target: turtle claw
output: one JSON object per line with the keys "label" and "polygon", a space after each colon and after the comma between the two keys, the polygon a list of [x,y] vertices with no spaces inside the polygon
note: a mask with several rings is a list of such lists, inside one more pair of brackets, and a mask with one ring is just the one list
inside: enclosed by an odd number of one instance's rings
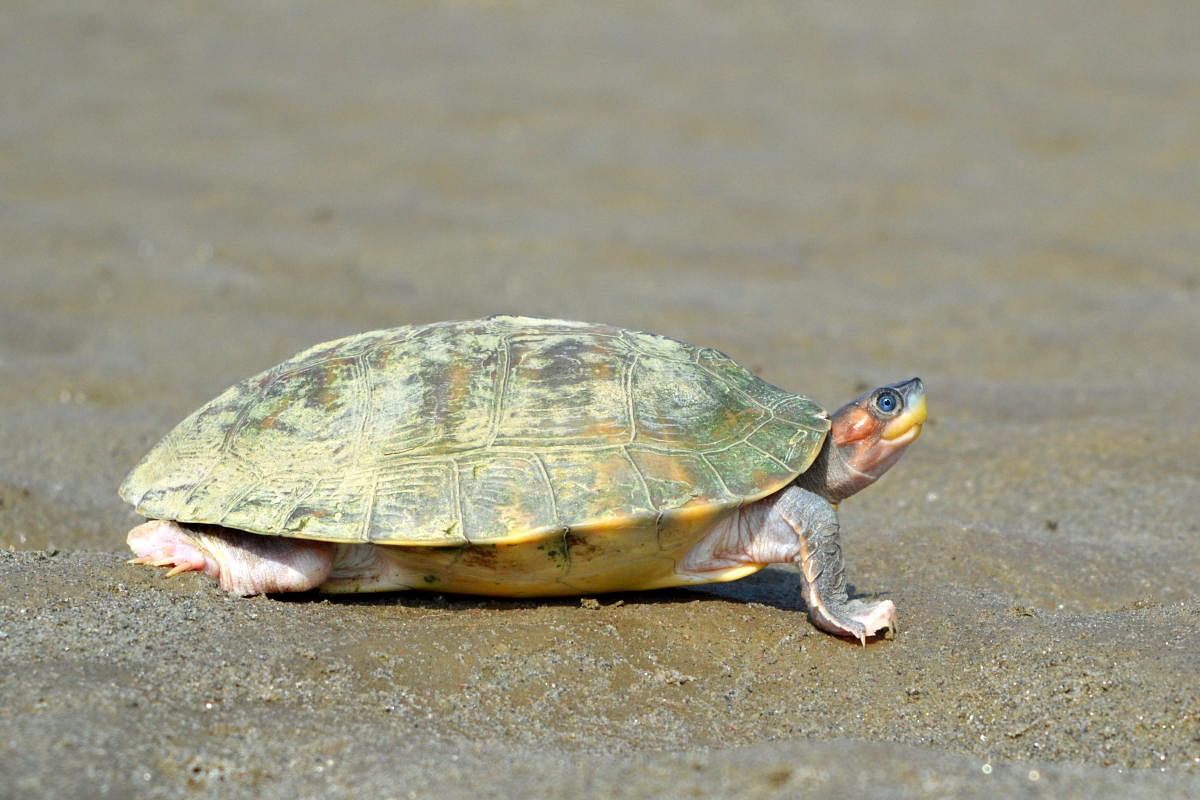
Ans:
{"label": "turtle claw", "polygon": [[895,607],[891,600],[885,600],[870,604],[866,604],[861,601],[851,601],[850,610],[858,613],[852,613],[850,618],[861,627],[862,633],[859,637],[861,643],[865,644],[866,637],[876,635],[883,630],[883,638],[894,638],[896,630],[895,613]]}
{"label": "turtle claw", "polygon": [[156,567],[172,567],[164,576],[168,578],[190,571],[204,571],[206,564],[204,556],[197,551],[193,553],[189,553],[180,548],[175,548],[171,555],[163,556],[148,555],[128,560],[126,564],[144,565]]}
{"label": "turtle claw", "polygon": [[185,563],[176,565],[166,573],[165,577],[170,578],[188,571],[195,571],[203,568],[201,564],[199,567],[192,563]]}
{"label": "turtle claw", "polygon": [[889,599],[869,604],[859,600],[852,600],[836,608],[823,608],[813,619],[817,627],[836,635],[853,638],[865,647],[868,638],[880,635],[884,638],[894,638],[896,629],[894,605]]}
{"label": "turtle claw", "polygon": [[129,543],[138,556],[127,561],[128,564],[158,567],[171,567],[165,577],[172,577],[188,571],[205,571],[208,563],[204,553],[184,530],[173,523],[153,521],[136,528],[130,532]]}

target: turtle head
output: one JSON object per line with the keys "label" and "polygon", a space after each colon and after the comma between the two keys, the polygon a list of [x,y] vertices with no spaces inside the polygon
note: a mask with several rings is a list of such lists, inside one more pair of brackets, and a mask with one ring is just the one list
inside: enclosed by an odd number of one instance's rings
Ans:
{"label": "turtle head", "polygon": [[926,418],[926,402],[923,384],[918,377],[869,391],[839,409],[832,416],[830,432],[825,449],[826,461],[823,479],[822,493],[835,503],[874,482],[896,462],[909,444],[918,437]]}

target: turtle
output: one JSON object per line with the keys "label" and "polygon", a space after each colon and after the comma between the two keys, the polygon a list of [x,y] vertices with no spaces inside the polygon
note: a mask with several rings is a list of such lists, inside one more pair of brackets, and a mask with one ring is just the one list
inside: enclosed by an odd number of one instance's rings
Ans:
{"label": "turtle", "polygon": [[148,520],[128,532],[134,563],[207,573],[231,594],[248,595],[315,590],[332,594],[408,590],[506,597],[582,596],[736,580],[772,564],[795,565],[810,620],[827,633],[860,640],[896,632],[894,603],[848,598],[837,505],[881,476],[917,437],[927,416],[924,386],[918,377],[869,390],[831,414],[810,398],[772,385],[717,350],[611,325],[517,316],[493,316],[485,319],[405,326],[368,332],[320,344],[231,387],[187,417],[152,448],[122,483],[118,494]]}

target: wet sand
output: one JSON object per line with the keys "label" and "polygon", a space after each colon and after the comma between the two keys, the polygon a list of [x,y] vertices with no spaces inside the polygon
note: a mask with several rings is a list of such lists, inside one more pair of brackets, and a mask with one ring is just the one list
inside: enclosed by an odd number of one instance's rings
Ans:
{"label": "wet sand", "polygon": [[[0,773],[0,796],[468,797],[485,792],[534,796],[794,796],[803,790],[877,796],[1191,797],[1200,794],[1199,514],[1200,280],[1200,16],[1190,4],[816,7],[440,5],[187,6],[14,3],[0,32]],[[891,474],[841,509],[853,594],[895,600],[900,636],[862,648],[812,629],[789,571],[774,568],[732,585],[571,601],[513,602],[421,595],[233,599],[202,580],[124,565],[123,534],[138,520],[114,493],[125,472],[182,416],[232,383],[315,342],[366,329],[506,312],[606,321],[718,347],[777,383],[835,406],[866,386],[920,374],[930,392],[931,424]]]}

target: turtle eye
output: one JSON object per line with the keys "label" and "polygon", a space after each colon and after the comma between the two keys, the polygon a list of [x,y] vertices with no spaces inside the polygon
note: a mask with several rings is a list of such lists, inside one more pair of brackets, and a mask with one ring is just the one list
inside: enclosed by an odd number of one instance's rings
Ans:
{"label": "turtle eye", "polygon": [[875,406],[882,412],[886,414],[891,414],[897,411],[901,405],[901,399],[899,395],[895,390],[887,389],[878,394],[875,399]]}

